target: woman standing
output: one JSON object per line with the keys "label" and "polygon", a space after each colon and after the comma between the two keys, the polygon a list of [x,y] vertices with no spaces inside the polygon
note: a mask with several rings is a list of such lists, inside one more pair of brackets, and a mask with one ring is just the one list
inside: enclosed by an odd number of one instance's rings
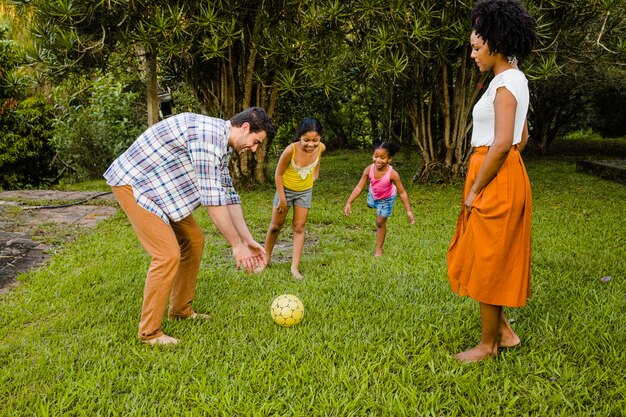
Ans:
{"label": "woman standing", "polygon": [[530,239],[532,206],[530,184],[520,153],[528,139],[527,114],[529,103],[529,95],[526,76],[518,69],[518,63],[530,53],[536,40],[535,22],[518,0],[479,0],[475,4],[471,14],[473,30],[470,37],[471,55],[481,72],[492,72],[494,77],[486,91],[473,109],[473,129],[471,143],[474,148],[464,188],[463,203],[456,230],[447,254],[449,282],[453,291],[462,295],[468,295],[479,302],[482,328],[481,342],[475,347],[455,355],[456,359],[465,362],[474,362],[496,356],[499,348],[512,347],[520,344],[520,339],[510,326],[502,307],[522,307],[530,295]]}

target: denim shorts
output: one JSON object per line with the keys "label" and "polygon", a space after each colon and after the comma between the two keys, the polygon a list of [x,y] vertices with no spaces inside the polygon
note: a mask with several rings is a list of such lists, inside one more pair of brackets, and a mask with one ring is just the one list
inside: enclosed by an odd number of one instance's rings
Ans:
{"label": "denim shorts", "polygon": [[379,216],[387,218],[391,216],[392,212],[397,197],[397,193],[392,196],[384,199],[376,200],[374,198],[370,191],[368,191],[367,200],[367,205],[371,208],[375,208],[377,216]]}
{"label": "denim shorts", "polygon": [[[312,188],[302,191],[295,191],[284,187],[284,189],[286,200],[288,206],[297,206],[309,209],[312,203]],[[278,192],[276,192],[273,203],[275,207],[279,205],[279,199]]]}

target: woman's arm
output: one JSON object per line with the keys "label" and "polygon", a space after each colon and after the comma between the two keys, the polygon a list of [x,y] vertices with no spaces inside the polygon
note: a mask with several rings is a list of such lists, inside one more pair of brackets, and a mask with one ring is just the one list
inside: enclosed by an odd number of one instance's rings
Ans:
{"label": "woman's arm", "polygon": [[514,131],[515,114],[517,105],[517,102],[512,93],[505,88],[502,87],[497,90],[494,102],[495,116],[495,133],[494,142],[490,148],[485,158],[482,166],[472,186],[464,203],[468,212],[471,212],[475,198],[491,182],[506,159],[512,146]]}

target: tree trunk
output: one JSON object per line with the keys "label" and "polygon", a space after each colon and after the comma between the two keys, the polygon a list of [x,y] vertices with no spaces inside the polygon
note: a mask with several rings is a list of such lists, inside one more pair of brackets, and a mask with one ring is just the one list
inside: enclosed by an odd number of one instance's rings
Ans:
{"label": "tree trunk", "polygon": [[260,31],[261,26],[260,21],[262,14],[263,13],[257,12],[254,21],[254,28],[253,26],[250,42],[250,51],[246,68],[244,84],[244,91],[242,103],[242,110],[250,107],[252,100],[253,83],[254,79],[254,73],[256,66],[256,61],[258,50],[256,40]]}
{"label": "tree trunk", "polygon": [[146,74],[147,94],[147,121],[149,127],[159,121],[159,105],[158,98],[157,75],[157,59],[156,54],[153,50],[153,52],[146,54],[146,66],[147,70]]}
{"label": "tree trunk", "polygon": [[138,45],[135,48],[137,55],[140,59],[145,73],[144,80],[146,88],[147,125],[150,126],[158,122],[159,112],[158,96],[157,77],[157,57],[155,51],[149,52],[146,51],[145,47]]}
{"label": "tree trunk", "polygon": [[416,173],[413,178],[416,179],[420,177],[430,170],[436,158],[436,150],[433,144],[433,138],[431,126],[432,104],[432,92],[425,98],[417,97],[413,102],[409,104],[407,111],[411,122],[413,134],[413,139],[417,145],[423,160],[422,167]]}
{"label": "tree trunk", "polygon": [[[267,181],[267,176],[265,171],[268,151],[271,149],[272,139],[266,139],[259,147],[256,152],[255,180],[257,184],[265,185]],[[271,90],[269,96],[269,102],[266,109],[269,116],[272,117],[274,112],[278,95],[278,89],[276,85],[274,85]]]}
{"label": "tree trunk", "polygon": [[[438,176],[458,175],[462,173],[467,162],[466,157],[469,153],[470,147],[468,138],[472,123],[470,114],[474,103],[482,90],[476,85],[486,81],[487,75],[480,75],[469,66],[468,61],[469,52],[461,55],[458,64],[443,64],[439,66],[440,81],[433,85],[425,98],[416,98],[409,108],[408,114],[411,122],[414,138],[417,143],[423,159],[423,165],[416,173],[414,178],[427,178],[430,172],[436,170]],[[433,109],[433,98],[436,94],[439,98],[438,102]],[[441,146],[444,147],[445,155],[440,155]],[[422,74],[417,74],[418,79]]]}
{"label": "tree trunk", "polygon": [[[254,75],[257,63],[258,53],[257,39],[260,32],[261,26],[260,21],[262,13],[258,10],[254,19],[250,33],[250,38],[245,42],[249,47],[249,52],[246,57],[245,70],[243,65],[240,66],[244,78],[243,83],[243,93],[241,105],[237,106],[236,98],[235,79],[235,70],[232,57],[232,47],[229,53],[229,86],[231,87],[228,93],[232,99],[228,104],[232,106],[235,114],[238,110],[243,110],[254,105],[262,105],[258,94],[255,101],[253,97],[254,85]],[[231,165],[236,165],[238,169],[234,170],[237,175],[233,177],[233,181],[240,186],[250,187],[256,184],[265,184],[264,163],[268,147],[266,143],[263,143],[254,154],[247,152],[232,158]]]}
{"label": "tree trunk", "polygon": [[456,138],[451,137],[451,132],[452,104],[450,98],[449,71],[447,64],[441,64],[442,86],[442,95],[441,99],[444,130],[443,133],[443,139],[445,147],[445,153],[444,166],[449,169],[452,165],[452,159],[454,154],[455,142]]}
{"label": "tree trunk", "polygon": [[480,74],[468,66],[468,59],[469,53],[463,54],[454,93],[454,107],[455,111],[453,140],[454,144],[454,163],[451,168],[453,173],[458,174],[463,172],[469,156],[471,148],[469,137],[469,133],[473,123],[471,119],[470,114],[488,76],[488,74]]}

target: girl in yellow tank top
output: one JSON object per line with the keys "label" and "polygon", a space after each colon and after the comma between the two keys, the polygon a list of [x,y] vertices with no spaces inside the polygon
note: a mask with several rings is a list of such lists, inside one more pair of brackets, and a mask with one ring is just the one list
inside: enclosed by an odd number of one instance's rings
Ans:
{"label": "girl in yellow tank top", "polygon": [[313,188],[314,176],[318,166],[322,147],[318,145],[317,157],[311,164],[304,166],[299,166],[296,161],[297,148],[295,142],[290,145],[292,148],[292,154],[290,162],[282,176],[284,187],[294,191],[304,191]]}
{"label": "girl in yellow tank top", "polygon": [[[289,207],[293,206],[293,254],[291,268],[292,275],[297,279],[304,278],[298,269],[304,245],[305,233],[305,225],[311,203],[313,185],[319,174],[321,154],[325,149],[325,145],[321,143],[322,127],[318,119],[310,118],[304,118],[299,125],[293,143],[287,146],[282,153],[276,168],[275,174],[276,192],[274,200],[271,222],[267,231],[265,245],[267,265],[271,263],[271,255],[279,233],[285,222]],[[261,272],[264,268],[257,268],[256,272]]]}

